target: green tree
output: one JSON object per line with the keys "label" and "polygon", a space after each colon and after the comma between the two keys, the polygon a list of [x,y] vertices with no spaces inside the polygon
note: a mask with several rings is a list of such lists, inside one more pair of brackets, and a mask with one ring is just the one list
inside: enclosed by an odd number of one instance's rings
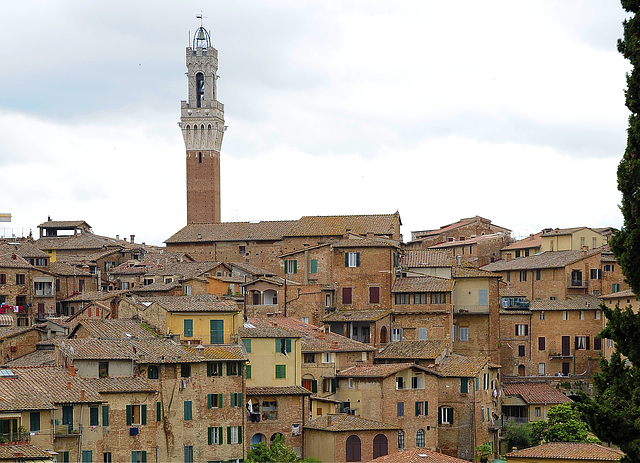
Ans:
{"label": "green tree", "polygon": [[503,436],[507,443],[507,448],[510,450],[514,448],[521,449],[527,448],[532,446],[531,435],[531,426],[527,423],[515,424],[511,423],[507,423],[503,429]]}
{"label": "green tree", "polygon": [[281,435],[277,435],[269,447],[264,441],[258,444],[247,454],[247,463],[320,463],[320,460],[310,458],[300,459],[295,453],[295,452],[284,444],[284,437]]}
{"label": "green tree", "polygon": [[551,407],[547,415],[548,420],[534,421],[531,425],[531,439],[533,444],[537,445],[544,442],[587,442],[600,443],[600,439],[590,436],[587,424],[581,418],[575,403],[568,402]]}
{"label": "green tree", "polygon": [[[594,374],[595,400],[584,396],[580,407],[583,416],[597,436],[620,447],[626,454],[625,461],[640,463],[640,370],[636,367],[640,365],[640,316],[633,313],[630,307],[610,309],[601,305],[608,322],[600,337],[615,340],[616,349],[609,362],[601,358],[600,365],[601,372]],[[618,50],[633,66],[627,76],[626,105],[630,112],[627,134],[627,147],[618,168],[618,189],[622,192],[621,210],[624,220],[624,227],[612,237],[610,246],[634,294],[640,294],[640,88],[640,19],[637,14],[640,7],[639,0],[621,0],[622,6],[631,15],[623,22],[625,38],[618,40]],[[630,363],[622,358],[626,356]]]}

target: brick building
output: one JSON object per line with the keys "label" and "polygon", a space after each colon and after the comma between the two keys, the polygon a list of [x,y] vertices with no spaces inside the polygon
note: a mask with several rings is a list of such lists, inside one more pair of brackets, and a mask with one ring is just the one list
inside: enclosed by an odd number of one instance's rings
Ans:
{"label": "brick building", "polygon": [[502,233],[508,236],[512,230],[492,224],[491,220],[478,216],[462,219],[457,222],[443,226],[436,230],[414,231],[411,232],[411,242],[408,243],[408,249],[423,249],[441,243],[449,241],[460,241],[484,235]]}

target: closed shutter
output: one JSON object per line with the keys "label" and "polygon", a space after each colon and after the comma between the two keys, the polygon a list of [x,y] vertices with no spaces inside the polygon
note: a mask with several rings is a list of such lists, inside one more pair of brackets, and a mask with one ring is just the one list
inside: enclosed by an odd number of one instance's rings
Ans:
{"label": "closed shutter", "polygon": [[213,376],[213,370],[214,366],[213,363],[209,362],[207,364],[207,376],[209,377]]}
{"label": "closed shutter", "polygon": [[545,340],[546,341],[545,337],[539,337],[538,340],[538,350],[542,350],[541,351],[545,350],[546,346]]}
{"label": "closed shutter", "polygon": [[292,351],[292,339],[290,338],[286,338],[286,351],[287,353],[291,353]]}
{"label": "closed shutter", "polygon": [[311,392],[313,393],[317,393],[318,389],[318,387],[317,380],[312,380],[311,388]]}
{"label": "closed shutter", "polygon": [[586,349],[589,350],[590,348],[590,336],[586,336]]}
{"label": "closed shutter", "polygon": [[207,408],[212,408],[213,406],[213,394],[207,394]]}
{"label": "closed shutter", "polygon": [[133,420],[133,406],[131,405],[126,405],[126,425],[129,426],[132,424]]}
{"label": "closed shutter", "polygon": [[162,406],[160,401],[156,402],[156,421],[161,421],[162,417]]}
{"label": "closed shutter", "polygon": [[193,320],[191,319],[185,319],[184,322],[184,336],[187,337],[192,337],[193,335]]}
{"label": "closed shutter", "polygon": [[222,408],[223,406],[223,395],[224,394],[220,393],[218,395],[218,408]]}
{"label": "closed shutter", "polygon": [[147,406],[146,404],[142,404],[141,407],[141,423],[142,425],[146,425],[147,423]]}
{"label": "closed shutter", "polygon": [[208,445],[212,445],[213,443],[213,433],[215,428],[211,427],[208,427]]}
{"label": "closed shutter", "polygon": [[236,405],[236,395],[235,393],[231,393],[230,396],[230,407],[235,407]]}
{"label": "closed shutter", "polygon": [[190,401],[184,401],[184,420],[191,420],[192,418],[192,402]]}
{"label": "closed shutter", "polygon": [[420,402],[415,402],[415,416],[419,416],[420,414]]}
{"label": "closed shutter", "polygon": [[243,428],[242,426],[238,426],[238,443],[241,444],[242,444],[243,440]]}
{"label": "closed shutter", "polygon": [[523,325],[525,326],[525,336],[528,336],[528,324]]}
{"label": "closed shutter", "polygon": [[103,405],[102,408],[102,420],[103,426],[109,426],[109,406],[107,405]]}
{"label": "closed shutter", "polygon": [[231,443],[231,427],[227,427],[227,442],[228,444]]}
{"label": "closed shutter", "polygon": [[224,344],[224,320],[210,320],[210,344]]}
{"label": "closed shutter", "polygon": [[218,442],[219,444],[223,444],[223,428],[224,427],[220,426],[218,428]]}
{"label": "closed shutter", "polygon": [[310,273],[317,273],[317,266],[318,262],[317,259],[311,259],[310,266]]}

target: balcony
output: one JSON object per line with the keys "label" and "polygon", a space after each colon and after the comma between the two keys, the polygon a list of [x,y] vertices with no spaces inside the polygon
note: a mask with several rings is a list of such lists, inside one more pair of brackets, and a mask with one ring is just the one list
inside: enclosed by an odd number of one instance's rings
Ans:
{"label": "balcony", "polygon": [[489,314],[489,305],[454,305],[454,314]]}
{"label": "balcony", "polygon": [[79,424],[75,427],[72,425],[64,424],[62,425],[54,425],[54,437],[58,438],[65,437],[80,437],[82,433],[82,428]]}
{"label": "balcony", "polygon": [[574,355],[569,352],[557,353],[559,352],[552,352],[550,353],[549,354],[549,359],[570,359],[574,357]]}
{"label": "balcony", "polygon": [[589,287],[589,280],[581,278],[577,278],[574,276],[568,276],[567,279],[567,288],[580,288],[580,289]]}

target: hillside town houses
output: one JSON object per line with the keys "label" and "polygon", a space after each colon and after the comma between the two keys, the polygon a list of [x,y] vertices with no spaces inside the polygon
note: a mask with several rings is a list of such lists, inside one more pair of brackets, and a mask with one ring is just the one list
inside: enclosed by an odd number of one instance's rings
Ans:
{"label": "hillside town houses", "polygon": [[400,212],[363,215],[305,216],[282,221],[222,222],[220,215],[220,154],[224,128],[224,105],[217,100],[218,57],[207,30],[200,26],[186,50],[188,99],[181,102],[180,128],[185,141],[187,182],[187,220],[160,246],[137,242],[134,235],[112,238],[97,234],[85,220],[44,220],[36,237],[0,239],[0,446],[25,459],[64,462],[242,462],[254,446],[280,439],[300,457],[315,457],[324,462],[395,461],[392,455],[441,455],[444,461],[474,461],[476,447],[487,444],[496,456],[508,452],[502,434],[503,424],[545,419],[550,405],[570,401],[581,391],[591,395],[599,358],[612,355],[613,341],[598,337],[606,322],[599,304],[639,306],[608,246],[613,228],[549,228],[516,241],[509,229],[477,216],[411,233],[410,241],[403,241]]}

